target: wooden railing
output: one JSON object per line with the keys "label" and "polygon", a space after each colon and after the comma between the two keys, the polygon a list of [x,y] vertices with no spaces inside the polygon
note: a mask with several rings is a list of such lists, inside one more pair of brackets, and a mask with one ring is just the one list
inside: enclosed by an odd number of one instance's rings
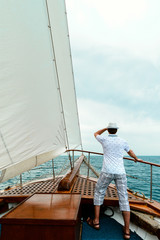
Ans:
{"label": "wooden railing", "polygon": [[[147,162],[142,160],[138,160],[137,162],[144,164],[146,164],[150,165],[150,202],[152,202],[152,184],[153,186],[152,181],[153,170],[152,168],[153,166],[158,167],[160,167],[160,165],[158,164],[153,163],[151,162]],[[91,151],[79,150],[75,149],[71,149],[66,151],[67,152],[71,152],[72,150],[73,161],[74,163],[74,152],[76,152],[87,153],[88,155],[88,178],[89,176],[90,160],[90,155],[92,154],[96,155],[100,155],[103,156],[103,153],[100,153]],[[124,157],[125,160],[135,161],[133,158]]]}

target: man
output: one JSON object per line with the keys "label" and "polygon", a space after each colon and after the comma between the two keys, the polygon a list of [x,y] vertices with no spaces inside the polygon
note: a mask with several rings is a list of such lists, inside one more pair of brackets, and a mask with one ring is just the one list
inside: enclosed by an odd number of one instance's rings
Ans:
{"label": "man", "polygon": [[[100,229],[99,221],[100,207],[103,203],[106,190],[113,179],[116,185],[117,191],[119,198],[119,204],[124,220],[124,239],[130,239],[130,232],[129,228],[130,218],[130,208],[128,200],[127,188],[127,184],[126,173],[124,167],[123,158],[124,150],[132,157],[135,159],[135,162],[139,160],[134,153],[129,147],[128,143],[124,140],[116,135],[118,127],[117,127],[116,123],[109,123],[108,127],[97,131],[94,135],[98,141],[102,144],[104,155],[103,164],[100,176],[98,180],[96,185],[94,199],[95,213],[95,217],[92,221],[91,217],[87,219],[87,223],[91,226],[98,230]],[[101,134],[106,131],[110,134],[107,136],[101,136]]]}

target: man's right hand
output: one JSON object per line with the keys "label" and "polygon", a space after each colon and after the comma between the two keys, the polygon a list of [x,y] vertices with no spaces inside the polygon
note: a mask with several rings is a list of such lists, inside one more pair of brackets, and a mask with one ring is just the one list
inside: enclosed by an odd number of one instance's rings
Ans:
{"label": "man's right hand", "polygon": [[129,150],[128,155],[132,157],[133,159],[134,157],[134,162],[136,162],[140,160],[141,162],[141,159],[138,159],[134,152],[132,151],[134,150]]}

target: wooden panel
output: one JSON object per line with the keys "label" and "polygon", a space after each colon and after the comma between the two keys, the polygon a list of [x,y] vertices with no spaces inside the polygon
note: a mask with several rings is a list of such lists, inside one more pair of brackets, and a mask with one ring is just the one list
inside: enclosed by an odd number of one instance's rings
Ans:
{"label": "wooden panel", "polygon": [[19,240],[79,240],[80,228],[80,222],[75,226],[48,226],[40,225],[42,226],[36,225],[12,225],[4,224],[2,230],[1,240],[12,240],[14,235],[14,239]]}
{"label": "wooden panel", "polygon": [[78,194],[35,194],[27,200],[25,201],[0,219],[0,222],[4,222],[8,221],[12,222],[17,220],[19,221],[20,220],[22,224],[24,218],[25,222],[31,219],[33,223],[35,219],[37,223],[37,219],[43,220],[47,220],[56,221],[56,223],[59,219],[60,221],[65,220],[76,220],[78,211],[80,206],[81,196]]}
{"label": "wooden panel", "polygon": [[145,205],[134,203],[135,204],[131,203],[130,204],[131,209],[140,211],[141,212],[147,213],[154,216],[160,217],[160,213],[156,210],[153,209],[148,206],[146,205],[148,204],[143,204]]}
{"label": "wooden panel", "polygon": [[77,194],[35,194],[22,203],[5,215],[0,219],[0,223],[2,224],[2,231],[1,240],[8,240],[13,239],[13,235],[16,240],[37,240],[41,239],[50,240],[52,239],[61,240],[65,239],[78,240],[80,232],[80,209],[81,195]]}

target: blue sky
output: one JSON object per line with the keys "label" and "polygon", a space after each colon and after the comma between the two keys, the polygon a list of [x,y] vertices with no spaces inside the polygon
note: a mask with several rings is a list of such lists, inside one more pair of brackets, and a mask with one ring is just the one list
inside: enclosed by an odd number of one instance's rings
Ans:
{"label": "blue sky", "polygon": [[160,0],[136,0],[132,1],[124,0],[98,0],[66,0],[69,29],[72,53],[73,64],[77,96],[81,130],[84,149],[95,151],[102,151],[100,144],[93,138],[93,133],[98,130],[105,127],[110,122],[117,122],[120,128],[118,135],[126,139],[131,147],[137,155],[160,155],[160,112],[159,108],[160,98],[160,18],[159,12],[160,6]]}

